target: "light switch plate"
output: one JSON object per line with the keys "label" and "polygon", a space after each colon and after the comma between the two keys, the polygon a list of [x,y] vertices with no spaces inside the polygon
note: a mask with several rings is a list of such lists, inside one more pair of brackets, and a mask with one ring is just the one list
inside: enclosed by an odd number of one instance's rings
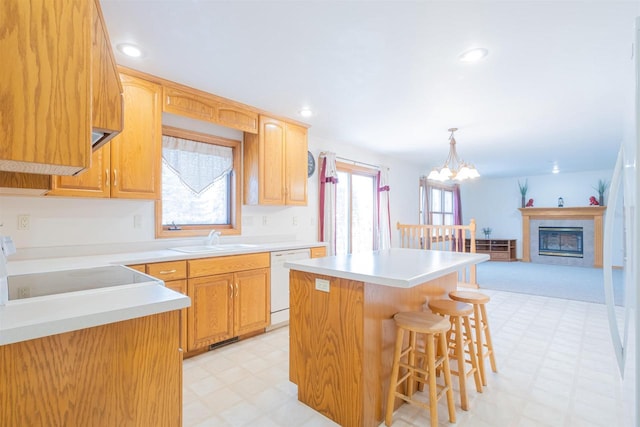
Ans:
{"label": "light switch plate", "polygon": [[328,280],[316,278],[315,281],[315,286],[316,290],[317,290],[329,293],[330,289],[330,281]]}

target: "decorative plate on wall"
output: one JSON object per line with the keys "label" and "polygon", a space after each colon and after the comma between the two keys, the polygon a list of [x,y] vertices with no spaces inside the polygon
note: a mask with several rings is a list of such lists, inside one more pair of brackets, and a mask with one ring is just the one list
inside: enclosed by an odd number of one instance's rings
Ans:
{"label": "decorative plate on wall", "polygon": [[311,177],[313,174],[315,170],[316,166],[315,160],[311,152],[309,150],[308,153],[308,177]]}

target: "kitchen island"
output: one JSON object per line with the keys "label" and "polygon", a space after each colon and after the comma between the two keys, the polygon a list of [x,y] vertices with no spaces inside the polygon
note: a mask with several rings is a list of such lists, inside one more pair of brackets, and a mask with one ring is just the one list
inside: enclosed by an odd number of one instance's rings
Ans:
{"label": "kitchen island", "polygon": [[[165,287],[162,281],[131,271],[142,278],[135,283],[98,288],[95,283],[106,278],[85,279],[89,289],[44,295],[10,301],[0,307],[0,426],[87,426],[91,425],[120,426],[131,425],[180,426],[182,421],[182,353],[179,347],[180,329],[180,310],[190,304],[189,298]],[[36,275],[30,290],[45,288],[40,282],[46,275]],[[87,277],[87,270],[73,270],[68,277]]]}
{"label": "kitchen island", "polygon": [[393,315],[398,312],[422,310],[427,300],[444,296],[457,287],[459,270],[490,259],[488,255],[397,248],[383,251],[330,257],[287,263],[290,270],[290,380],[298,386],[298,399],[344,427],[377,426],[383,418],[396,333]]}

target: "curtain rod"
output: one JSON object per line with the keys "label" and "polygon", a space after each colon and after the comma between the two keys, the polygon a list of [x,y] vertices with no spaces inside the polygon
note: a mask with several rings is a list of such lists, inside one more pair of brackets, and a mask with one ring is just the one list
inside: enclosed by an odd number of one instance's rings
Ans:
{"label": "curtain rod", "polygon": [[[355,165],[365,166],[379,170],[383,168],[379,165],[375,165],[358,161],[342,157],[336,156],[336,160],[340,160],[340,161],[353,163]],[[328,152],[320,152],[320,155],[324,155]]]}

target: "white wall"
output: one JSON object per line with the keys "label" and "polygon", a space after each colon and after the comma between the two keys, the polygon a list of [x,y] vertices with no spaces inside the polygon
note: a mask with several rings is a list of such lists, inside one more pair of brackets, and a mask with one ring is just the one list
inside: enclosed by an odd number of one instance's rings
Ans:
{"label": "white wall", "polygon": [[[517,239],[517,256],[522,257],[522,222],[520,210],[521,200],[518,184],[518,179],[522,183],[528,180],[528,191],[526,199],[534,198],[534,207],[557,207],[559,197],[563,198],[565,207],[589,206],[589,196],[599,196],[594,188],[600,178],[610,182],[613,170],[600,170],[575,173],[564,173],[525,177],[492,179],[481,178],[461,185],[461,192],[463,219],[465,223],[474,218],[477,224],[477,237],[483,239],[482,228],[488,227],[492,229],[491,237]],[[616,230],[614,234],[614,265],[622,265],[622,211],[619,207],[613,214],[616,215]],[[608,190],[605,194],[605,203],[608,196]],[[608,211],[605,215],[612,214]]]}
{"label": "white wall", "polygon": [[[0,234],[12,235],[17,248],[27,248],[145,242],[154,240],[154,201],[43,197],[0,196]],[[318,222],[318,169],[308,181],[308,207],[242,206],[242,238],[290,237],[297,240],[316,241]],[[396,222],[415,222],[417,218],[417,199],[418,177],[422,169],[382,155],[344,144],[315,138],[311,129],[308,146],[316,159],[320,151],[335,151],[338,156],[363,162],[390,167],[392,243],[396,243],[397,233],[394,227]],[[17,230],[17,216],[23,214],[30,215],[30,230]],[[227,133],[226,137],[235,137]]]}

